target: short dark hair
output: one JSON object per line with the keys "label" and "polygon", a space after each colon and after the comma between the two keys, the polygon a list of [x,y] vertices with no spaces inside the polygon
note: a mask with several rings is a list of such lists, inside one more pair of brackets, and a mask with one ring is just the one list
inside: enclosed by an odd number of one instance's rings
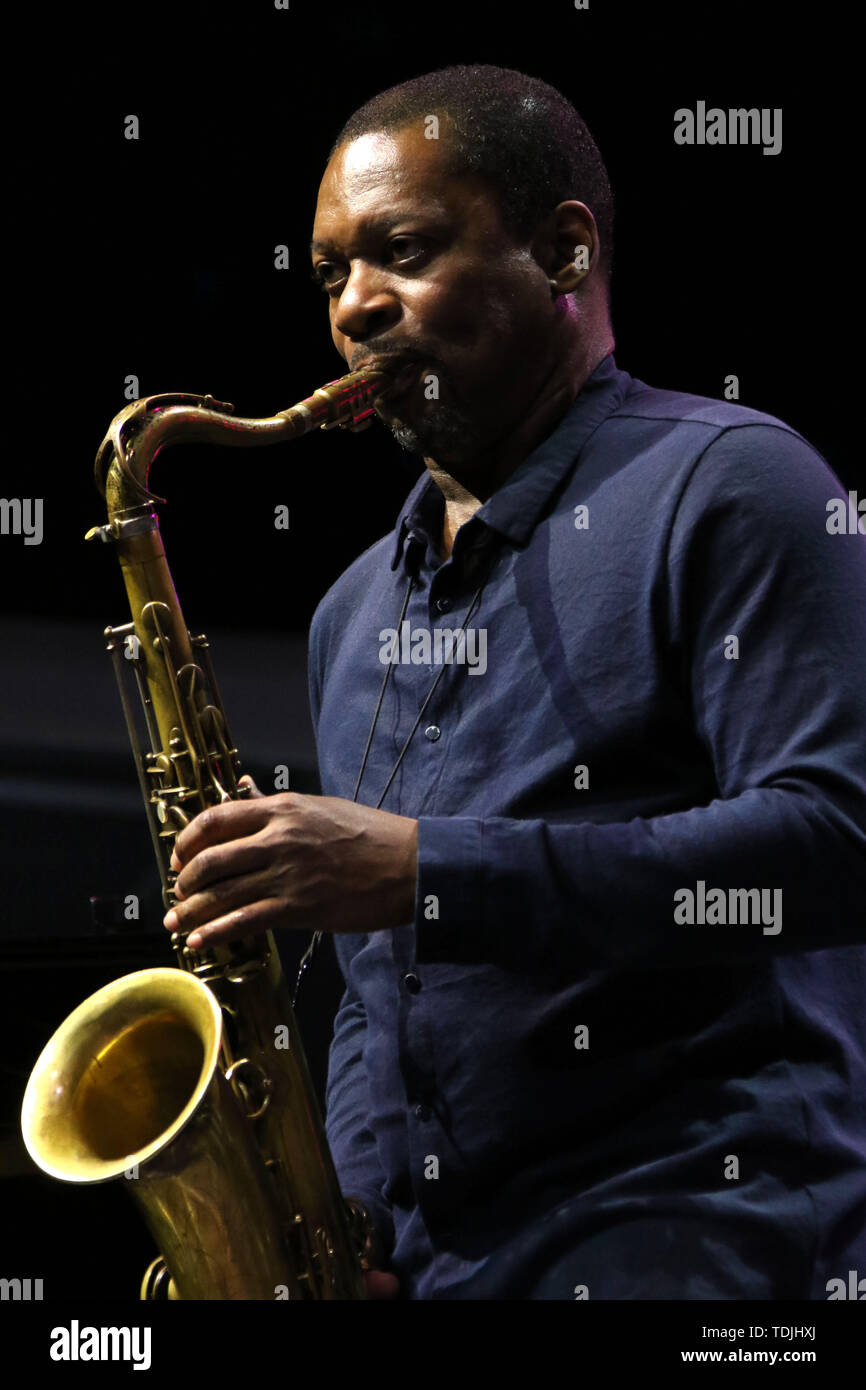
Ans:
{"label": "short dark hair", "polygon": [[447,149],[449,172],[475,175],[486,181],[498,202],[503,225],[513,237],[525,240],[558,203],[574,198],[587,204],[596,219],[601,241],[600,269],[607,284],[612,270],[614,202],[606,167],[587,125],[568,99],[546,82],[511,69],[487,65],[458,65],[427,73],[383,91],[358,108],[344,125],[329,153],[330,159],[343,144],[372,131],[395,131],[426,115],[447,113],[455,130]]}

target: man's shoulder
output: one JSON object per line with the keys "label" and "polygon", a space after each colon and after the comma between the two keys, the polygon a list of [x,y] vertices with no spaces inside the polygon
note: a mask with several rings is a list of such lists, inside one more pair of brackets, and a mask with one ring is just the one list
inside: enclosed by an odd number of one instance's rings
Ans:
{"label": "man's shoulder", "polygon": [[732,507],[753,517],[758,526],[772,522],[783,529],[812,525],[817,509],[822,516],[827,501],[841,486],[827,458],[792,425],[774,414],[731,401],[681,391],[657,389],[632,376],[619,404],[590,442],[581,468],[575,470],[573,484],[564,501],[564,509],[583,497],[601,476],[610,482],[610,494],[621,516],[626,508],[643,518],[653,515],[656,529],[677,516],[680,526],[713,510],[731,514]]}
{"label": "man's shoulder", "polygon": [[631,388],[613,418],[631,418],[705,426],[710,435],[738,426],[767,426],[779,429],[798,439],[803,438],[794,427],[770,413],[743,405],[735,401],[718,399],[680,391],[656,388],[636,378],[632,378]]}
{"label": "man's shoulder", "polygon": [[795,537],[798,547],[821,546],[826,536],[827,510],[843,488],[830,462],[817,447],[788,422],[772,414],[733,402],[682,392],[655,389],[635,380],[618,413],[626,430],[634,420],[647,424],[629,442],[626,453],[644,469],[644,487],[634,487],[634,474],[628,479],[637,505],[668,515],[684,535],[710,521],[736,527],[739,544],[746,544],[748,537],[766,556],[774,543],[786,553]]}

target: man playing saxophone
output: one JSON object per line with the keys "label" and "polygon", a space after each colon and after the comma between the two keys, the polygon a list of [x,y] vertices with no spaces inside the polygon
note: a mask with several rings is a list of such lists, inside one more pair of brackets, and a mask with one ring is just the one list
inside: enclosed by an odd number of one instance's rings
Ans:
{"label": "man playing saxophone", "polygon": [[[359,1196],[375,1219],[381,1246],[370,1295],[414,1299],[827,1298],[830,1281],[866,1264],[866,1029],[862,1006],[866,984],[866,550],[861,533],[833,534],[826,518],[840,485],[815,449],[782,420],[732,403],[651,388],[616,365],[610,309],[613,205],[607,174],[591,134],[567,99],[544,83],[509,70],[477,66],[427,74],[372,98],[339,133],[321,183],[311,245],[314,273],[327,296],[332,341],[350,370],[382,366],[396,378],[377,415],[425,466],[394,527],[347,570],[318,607],[310,635],[310,687],[323,795],[256,795],[204,811],[178,836],[176,907],[165,920],[196,948],[266,929],[309,928],[332,933],[345,984],[329,1058],[326,1128],[344,1193]],[[665,274],[663,209],[646,209],[661,314]]]}

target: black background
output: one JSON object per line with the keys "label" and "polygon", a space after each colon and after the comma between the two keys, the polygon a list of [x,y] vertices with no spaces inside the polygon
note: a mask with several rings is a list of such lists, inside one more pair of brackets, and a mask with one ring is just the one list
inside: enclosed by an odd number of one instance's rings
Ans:
{"label": "black background", "polygon": [[[783,418],[820,449],[846,488],[866,486],[852,434],[858,402],[855,310],[857,155],[852,35],[841,4],[592,2],[586,13],[564,0],[516,4],[302,3],[149,3],[37,13],[7,36],[6,74],[21,90],[7,132],[6,382],[2,495],[44,498],[43,544],[0,537],[3,582],[0,816],[4,894],[0,939],[3,963],[0,1274],[45,1278],[47,1299],[76,1288],[130,1299],[150,1249],[119,1187],[74,1192],[32,1174],[18,1144],[18,1106],[31,1065],[53,1028],[90,991],[127,970],[168,961],[143,815],[100,634],[106,623],[127,621],[119,571],[109,547],[83,544],[84,530],[105,520],[90,476],[94,453],[133,373],[141,395],[177,390],[209,392],[248,416],[272,415],[345,370],[329,339],[326,302],[309,280],[308,244],[319,181],[332,140],[353,109],[382,88],[449,63],[482,62],[518,68],[560,87],[588,121],[607,163],[616,199],[613,318],[618,366],[655,386],[721,397],[728,373],[739,376],[740,402]],[[314,752],[304,700],[303,644],[316,603],[353,558],[389,528],[420,467],[377,426],[359,437],[336,431],[270,451],[187,449],[162,455],[151,485],[169,500],[160,521],[188,622],[208,631],[238,745],[264,791],[277,761],[290,764],[294,789],[316,790]],[[673,141],[674,110],[700,101],[723,107],[783,108],[783,152],[767,157],[756,147],[679,147]],[[340,983],[329,950],[322,953],[299,1014],[319,1090]],[[141,895],[142,919],[124,934],[110,906],[129,891]],[[281,947],[289,974],[307,939],[297,933]],[[273,529],[274,506],[290,507],[290,531]],[[276,245],[289,246],[290,270],[274,269]],[[140,139],[123,138],[127,115],[139,117]]]}

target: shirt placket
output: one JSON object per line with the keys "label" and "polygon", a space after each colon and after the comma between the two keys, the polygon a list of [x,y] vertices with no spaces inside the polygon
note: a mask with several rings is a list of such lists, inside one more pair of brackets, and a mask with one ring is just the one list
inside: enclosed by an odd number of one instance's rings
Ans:
{"label": "shirt placket", "polygon": [[[436,1051],[428,988],[430,967],[418,967],[415,958],[415,932],[413,924],[392,934],[393,965],[397,990],[397,1032],[401,1074],[404,1082],[410,1177],[420,1211],[431,1232],[446,1240],[452,1232],[461,1164],[446,1127],[445,1099],[436,1072]],[[459,628],[466,617],[473,597],[461,580],[462,566],[453,560],[440,565],[428,545],[426,560],[407,608],[410,642],[405,651],[411,654],[411,635],[424,629],[430,636],[432,653],[436,627]],[[440,712],[449,709],[447,694],[450,671],[445,670],[403,760],[406,771],[405,787],[416,788],[438,780],[441,759],[447,755],[457,731],[446,721],[457,719],[457,714]],[[440,669],[434,661],[418,665],[400,660],[392,674],[400,709],[400,742],[401,746]],[[419,815],[420,806],[399,804],[400,814]]]}

